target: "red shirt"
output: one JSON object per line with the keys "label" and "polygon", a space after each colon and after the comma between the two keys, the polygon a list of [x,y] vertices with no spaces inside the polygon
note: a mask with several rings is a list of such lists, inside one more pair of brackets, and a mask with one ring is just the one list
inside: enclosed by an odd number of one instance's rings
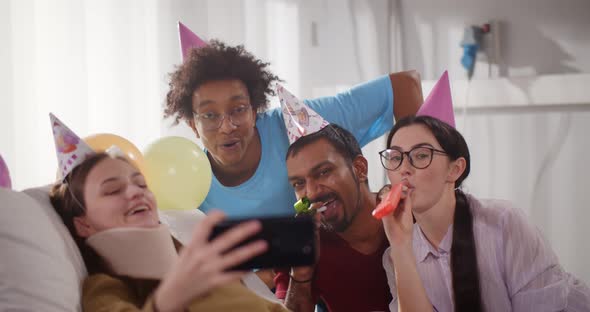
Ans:
{"label": "red shirt", "polygon": [[[365,255],[350,247],[348,243],[335,233],[322,230],[320,236],[320,259],[316,269],[316,275],[312,287],[312,295],[315,303],[320,296],[330,311],[388,311],[388,306],[392,298],[388,285],[386,275],[382,263],[382,256],[389,244],[384,234],[383,244],[374,254]],[[288,271],[279,271],[275,278],[276,289],[275,294],[280,300],[285,298],[289,283]]]}

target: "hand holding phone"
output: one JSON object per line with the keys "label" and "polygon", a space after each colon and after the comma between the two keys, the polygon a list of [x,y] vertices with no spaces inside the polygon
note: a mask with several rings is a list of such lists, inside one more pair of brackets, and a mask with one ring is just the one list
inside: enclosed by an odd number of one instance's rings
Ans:
{"label": "hand holding phone", "polygon": [[237,280],[244,276],[244,272],[226,270],[264,252],[268,247],[265,242],[256,241],[238,248],[228,249],[261,230],[261,225],[257,222],[247,222],[235,227],[214,241],[209,242],[208,238],[215,226],[225,218],[224,214],[218,211],[212,211],[194,228],[191,239],[179,252],[178,260],[170,269],[154,292],[154,301],[160,311],[183,311],[192,300],[209,292],[213,289]]}

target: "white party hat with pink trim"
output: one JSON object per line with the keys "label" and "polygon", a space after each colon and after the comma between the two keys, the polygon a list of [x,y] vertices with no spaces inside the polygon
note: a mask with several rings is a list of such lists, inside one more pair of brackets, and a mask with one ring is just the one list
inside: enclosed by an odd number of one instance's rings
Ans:
{"label": "white party hat with pink trim", "polygon": [[95,154],[96,152],[54,115],[50,113],[50,118],[55,144],[58,161],[60,178],[63,179],[76,167],[89,157]]}
{"label": "white party hat with pink trim", "polygon": [[301,137],[318,131],[330,124],[316,112],[292,94],[281,85],[277,83],[276,89],[280,102],[288,137],[291,144]]}

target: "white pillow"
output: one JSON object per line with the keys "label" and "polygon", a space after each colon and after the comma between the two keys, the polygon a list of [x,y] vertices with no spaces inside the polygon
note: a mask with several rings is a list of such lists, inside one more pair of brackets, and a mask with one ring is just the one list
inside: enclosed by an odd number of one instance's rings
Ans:
{"label": "white pillow", "polygon": [[43,187],[18,192],[0,189],[0,249],[2,253],[0,257],[0,311],[81,311],[80,300],[82,283],[87,273],[80,253],[69,233],[50,203],[48,193],[49,187]]}

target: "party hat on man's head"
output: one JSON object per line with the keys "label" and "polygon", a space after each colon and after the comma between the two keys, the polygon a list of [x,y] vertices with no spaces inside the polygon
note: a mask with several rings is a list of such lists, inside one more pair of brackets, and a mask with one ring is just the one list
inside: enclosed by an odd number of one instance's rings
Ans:
{"label": "party hat on man's head", "polygon": [[317,113],[288,91],[281,85],[277,84],[276,89],[280,102],[282,112],[290,143],[291,144],[301,137],[318,131],[330,124]]}
{"label": "party hat on man's head", "polygon": [[434,117],[445,122],[455,128],[455,123],[451,92],[449,80],[447,71],[446,70],[433,88],[427,98],[419,109],[416,115],[419,116],[424,115]]}
{"label": "party hat on man's head", "polygon": [[207,45],[208,44],[189,29],[189,28],[180,22],[178,22],[178,27],[180,42],[183,63],[189,55],[190,49],[195,48],[199,48]]}
{"label": "party hat on man's head", "polygon": [[63,179],[77,166],[90,156],[94,155],[95,151],[89,146],[78,136],[66,126],[56,117],[50,113],[50,118],[55,144],[58,161],[60,178]]}

